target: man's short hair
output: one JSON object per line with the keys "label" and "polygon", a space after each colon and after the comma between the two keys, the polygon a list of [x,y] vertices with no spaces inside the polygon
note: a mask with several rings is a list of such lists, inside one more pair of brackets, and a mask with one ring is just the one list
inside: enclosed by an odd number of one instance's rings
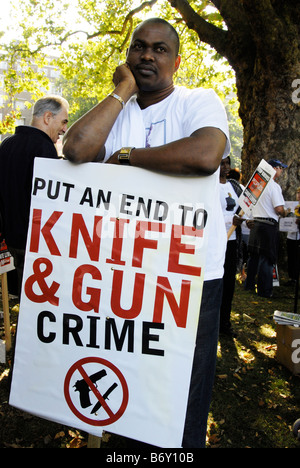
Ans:
{"label": "man's short hair", "polygon": [[175,51],[177,56],[179,53],[180,45],[180,41],[179,36],[175,28],[167,21],[161,18],[157,17],[153,17],[145,20],[139,24],[136,28],[134,32],[140,28],[138,27],[140,27],[146,24],[157,23],[163,24],[168,27],[170,31],[173,36],[175,45]]}
{"label": "man's short hair", "polygon": [[35,117],[39,117],[43,116],[45,112],[50,111],[53,115],[57,115],[61,110],[64,105],[67,109],[69,108],[69,104],[68,103],[65,99],[60,96],[53,95],[49,95],[42,98],[37,101],[34,106],[33,111],[33,116]]}

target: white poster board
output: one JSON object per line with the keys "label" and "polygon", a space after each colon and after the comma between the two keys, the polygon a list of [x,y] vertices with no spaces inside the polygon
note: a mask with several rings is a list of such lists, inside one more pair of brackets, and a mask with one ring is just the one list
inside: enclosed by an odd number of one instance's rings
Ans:
{"label": "white poster board", "polygon": [[104,430],[162,447],[180,447],[182,438],[201,297],[206,243],[214,188],[209,177],[180,177],[166,176],[136,168],[90,163],[77,166],[68,162],[37,159],[35,164],[30,223],[18,327],[16,353],[10,400],[10,404],[33,414],[100,436]]}
{"label": "white poster board", "polygon": [[0,245],[0,275],[8,272],[14,269],[14,262],[13,258],[7,248],[7,247],[4,240]]}
{"label": "white poster board", "polygon": [[298,205],[299,207],[299,202],[295,201],[285,201],[285,208],[286,210],[290,209],[290,213],[288,216],[279,219],[279,230],[283,232],[298,232],[299,230],[298,224],[296,222],[297,218],[295,214],[295,210]]}
{"label": "white poster board", "polygon": [[256,169],[252,175],[239,199],[239,205],[243,211],[246,215],[250,215],[252,207],[257,204],[261,195],[266,187],[268,183],[274,176],[276,172],[274,168],[263,159],[262,159]]}

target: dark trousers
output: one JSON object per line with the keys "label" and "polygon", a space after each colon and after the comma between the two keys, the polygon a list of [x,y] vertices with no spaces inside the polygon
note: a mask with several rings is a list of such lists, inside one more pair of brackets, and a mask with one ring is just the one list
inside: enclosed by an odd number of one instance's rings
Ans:
{"label": "dark trousers", "polygon": [[287,244],[288,266],[288,270],[289,278],[292,280],[296,281],[296,280],[298,276],[299,262],[298,253],[299,245],[300,241],[298,240],[286,239]]}
{"label": "dark trousers", "polygon": [[264,297],[271,297],[273,289],[273,265],[275,265],[277,261],[277,257],[279,241],[278,223],[266,222],[261,220],[255,219],[253,228],[251,229],[248,247],[249,247],[249,257],[247,265],[247,277],[245,283],[245,290],[255,290],[255,284],[257,284],[257,294]]}
{"label": "dark trousers", "polygon": [[222,279],[218,279],[204,282],[201,305],[193,363],[185,425],[182,448],[205,448],[206,440],[207,423],[215,374],[219,327],[219,316],[222,288]]}
{"label": "dark trousers", "polygon": [[259,296],[266,297],[271,297],[273,290],[273,262],[268,258],[262,254],[250,254],[247,265],[247,277],[245,283],[245,290],[255,290],[255,285],[257,282],[257,292]]}

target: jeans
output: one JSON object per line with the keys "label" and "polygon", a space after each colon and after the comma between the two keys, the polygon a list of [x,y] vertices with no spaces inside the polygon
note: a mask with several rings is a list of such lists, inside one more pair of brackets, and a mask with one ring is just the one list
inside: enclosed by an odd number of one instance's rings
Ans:
{"label": "jeans", "polygon": [[220,308],[222,293],[222,279],[218,279],[204,282],[200,312],[194,356],[186,417],[182,446],[184,448],[205,448],[206,441],[207,423],[215,374],[216,360],[219,330],[219,322]]}
{"label": "jeans", "polygon": [[227,242],[227,245],[224,268],[223,285],[223,290],[222,301],[220,311],[220,330],[225,330],[230,328],[231,324],[230,320],[232,303],[235,287],[237,267],[237,244],[236,240],[231,240]]}

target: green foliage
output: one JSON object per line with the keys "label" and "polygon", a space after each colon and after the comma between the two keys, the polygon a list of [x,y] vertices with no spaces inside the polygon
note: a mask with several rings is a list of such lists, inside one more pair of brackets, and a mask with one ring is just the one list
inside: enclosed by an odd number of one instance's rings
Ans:
{"label": "green foliage", "polygon": [[189,2],[191,6],[196,12],[199,15],[204,19],[209,22],[222,29],[224,28],[224,22],[222,17],[220,13],[213,4],[210,0],[194,0],[196,1],[191,1]]}
{"label": "green foliage", "polygon": [[4,135],[8,133],[13,133],[15,127],[15,123],[16,119],[20,117],[20,113],[12,110],[12,111],[5,116],[0,123],[0,135]]}

